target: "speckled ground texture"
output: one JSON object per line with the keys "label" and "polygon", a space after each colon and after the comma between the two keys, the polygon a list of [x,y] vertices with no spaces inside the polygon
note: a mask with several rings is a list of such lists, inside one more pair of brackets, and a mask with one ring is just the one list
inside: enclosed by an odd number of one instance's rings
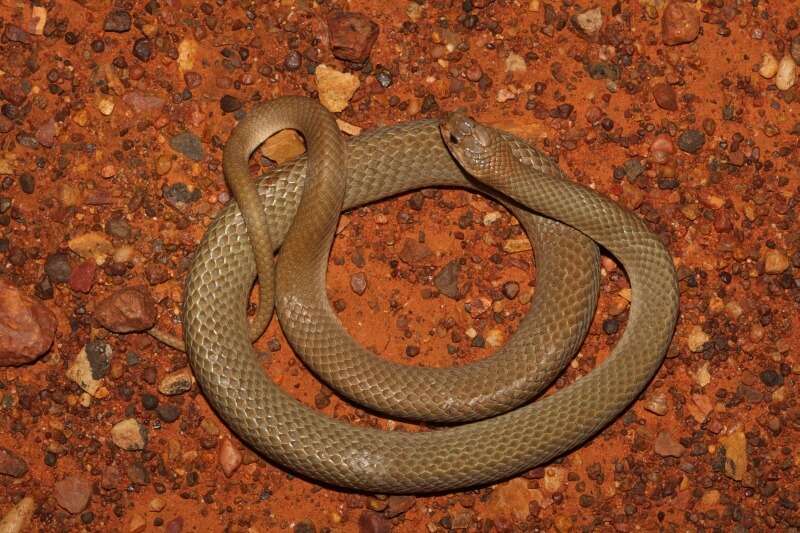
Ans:
{"label": "speckled ground texture", "polygon": [[[664,1],[425,0],[388,2],[330,0],[89,2],[2,0],[0,15],[0,520],[24,515],[9,531],[109,531],[361,532],[476,531],[796,531],[800,526],[800,407],[797,400],[800,336],[799,114],[800,12],[789,2],[756,0]],[[153,324],[179,334],[182,286],[192,255],[210,220],[229,199],[221,169],[222,147],[237,118],[258,102],[286,93],[326,98],[320,64],[345,75],[343,109],[337,114],[349,130],[403,122],[463,108],[478,120],[521,136],[556,158],[570,177],[615,199],[641,216],[672,253],[680,277],[681,317],[665,363],[641,398],[598,436],[570,454],[512,480],[471,491],[420,498],[351,493],[301,480],[250,452],[213,412],[191,377],[185,355],[158,343],[143,331]],[[381,357],[424,367],[458,365],[487,357],[513,333],[535,290],[535,255],[514,218],[497,203],[459,190],[423,190],[343,214],[329,266],[328,295],[350,333]],[[256,345],[267,373],[298,400],[349,423],[398,430],[419,428],[364,412],[341,399],[307,373],[274,323]],[[628,284],[613,258],[603,257],[601,297],[590,333],[573,363],[551,388],[565,387],[605,358],[626,326]],[[250,160],[254,177],[275,165],[259,151]]]}

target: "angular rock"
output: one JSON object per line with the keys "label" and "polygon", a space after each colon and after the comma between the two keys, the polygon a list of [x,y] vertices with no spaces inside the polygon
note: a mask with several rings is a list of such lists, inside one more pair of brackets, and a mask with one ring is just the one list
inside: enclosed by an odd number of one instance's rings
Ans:
{"label": "angular rock", "polygon": [[358,77],[348,73],[338,71],[323,64],[316,67],[315,74],[316,83],[319,95],[319,99],[323,106],[333,113],[337,113],[345,109],[349,104],[351,98],[360,85],[360,81]]}
{"label": "angular rock", "polygon": [[157,96],[146,95],[135,91],[124,94],[121,100],[133,109],[136,113],[149,114],[149,113],[156,114],[160,113],[165,104],[165,100]]}
{"label": "angular rock", "polygon": [[484,513],[486,517],[491,518],[496,521],[501,520],[513,520],[519,523],[526,521],[530,515],[529,503],[533,498],[530,490],[527,485],[527,481],[521,478],[516,478],[504,483],[498,485],[492,491],[487,501]]}
{"label": "angular rock", "polygon": [[123,33],[129,31],[131,28],[131,15],[127,11],[119,10],[114,10],[107,15],[103,26],[104,31],[108,32]]}
{"label": "angular rock", "polygon": [[97,263],[93,260],[88,260],[75,267],[72,271],[68,283],[69,287],[73,290],[77,292],[87,293],[91,291],[95,281],[95,276],[97,269]]}
{"label": "angular rock", "polygon": [[28,465],[23,459],[10,450],[4,448],[0,448],[0,474],[17,478],[22,477],[28,470]]}
{"label": "angular rock", "polygon": [[746,436],[743,431],[740,430],[720,438],[720,443],[725,449],[725,464],[724,469],[726,476],[737,481],[744,480],[747,470],[748,463],[747,444]]}
{"label": "angular rock", "polygon": [[127,333],[148,330],[155,324],[156,316],[156,304],[148,290],[138,287],[132,287],[119,290],[101,301],[97,306],[94,315],[98,322],[105,328],[116,333]]}
{"label": "angular rock", "polygon": [[114,425],[111,430],[112,441],[121,449],[129,451],[136,451],[144,449],[148,440],[148,435],[147,428],[142,425],[136,420],[132,418],[128,418]]}
{"label": "angular rock", "polygon": [[[80,386],[85,392],[94,397],[104,397],[108,392],[100,392],[104,382],[103,379],[107,371],[112,353],[111,347],[107,344],[103,342],[91,342],[82,348],[68,368],[66,374],[68,378]],[[91,358],[89,352],[93,352]]]}
{"label": "angular rock", "polygon": [[172,149],[182,154],[193,161],[201,161],[205,156],[202,143],[199,137],[189,132],[183,132],[170,138],[169,143]]}
{"label": "angular rock", "polygon": [[34,499],[30,496],[26,496],[7,512],[0,521],[0,532],[5,533],[20,533],[27,530],[31,519],[36,508]]}
{"label": "angular rock", "polygon": [[453,260],[443,267],[434,277],[434,284],[439,292],[452,299],[457,300],[462,296],[458,284],[458,277],[461,267],[459,260]]}
{"label": "angular rock", "polygon": [[0,278],[0,366],[17,366],[33,362],[47,351],[53,342],[56,330],[56,319],[52,312],[39,301],[28,296],[6,281]]}
{"label": "angular rock", "polygon": [[399,257],[405,263],[411,265],[423,265],[428,263],[426,262],[434,256],[433,251],[426,245],[410,239],[406,239],[400,252]]}
{"label": "angular rock", "polygon": [[242,455],[229,439],[224,439],[220,446],[218,459],[221,466],[226,477],[231,477],[236,470],[238,469],[242,462]]}
{"label": "angular rock", "polygon": [[291,160],[295,159],[305,152],[305,144],[302,136],[294,130],[287,129],[279,132],[272,136],[264,142],[261,150],[262,154],[270,159],[279,165]]}
{"label": "angular rock", "polygon": [[654,450],[657,455],[664,457],[680,457],[685,453],[686,449],[666,431],[662,431],[657,436],[654,443]]}
{"label": "angular rock", "polygon": [[54,488],[54,496],[58,505],[73,514],[77,514],[83,511],[88,504],[91,495],[92,487],[90,482],[84,478],[78,475],[72,475],[55,483]]}
{"label": "angular rock", "polygon": [[190,370],[180,370],[167,375],[159,382],[158,389],[160,393],[168,396],[172,396],[182,394],[191,390],[193,383],[193,379]]}
{"label": "angular rock", "polygon": [[780,250],[776,249],[768,249],[765,254],[764,265],[764,271],[769,274],[778,274],[782,273],[788,269],[790,264],[788,256]]}
{"label": "angular rock", "polygon": [[339,59],[355,63],[362,63],[368,58],[372,48],[376,41],[379,33],[379,28],[377,24],[363,14],[350,12],[340,12],[330,17],[327,22],[330,36],[330,45],[334,56]]}

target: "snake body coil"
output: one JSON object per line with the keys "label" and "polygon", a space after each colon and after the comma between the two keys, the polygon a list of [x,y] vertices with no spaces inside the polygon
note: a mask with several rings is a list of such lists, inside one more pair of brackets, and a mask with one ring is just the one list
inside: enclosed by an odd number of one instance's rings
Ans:
{"label": "snake body coil", "polygon": [[[293,347],[322,379],[350,398],[399,417],[428,420],[476,420],[522,405],[550,381],[580,344],[591,320],[597,293],[597,249],[583,234],[609,249],[621,261],[630,278],[633,297],[628,326],[613,354],[591,373],[553,395],[498,416],[447,429],[415,433],[353,427],[313,411],[291,398],[265,376],[250,342],[244,306],[256,272],[253,252],[238,204],[230,203],[211,224],[196,254],[187,281],[184,306],[185,338],[190,361],[204,393],[230,427],[256,450],[295,471],[326,483],[381,493],[416,493],[449,490],[495,481],[532,468],[576,446],[592,436],[638,396],[661,364],[677,318],[678,299],[674,268],[666,249],[639,219],[598,194],[566,180],[552,161],[520,140],[454,115],[445,123],[422,121],[374,130],[350,140],[341,159],[347,181],[334,188],[336,176],[311,182],[301,209],[299,229],[289,229],[301,201],[307,161],[305,157],[276,171],[273,180],[259,182],[257,206],[266,212],[269,254],[283,242],[276,282],[278,317]],[[426,370],[388,363],[365,351],[352,340],[331,313],[324,289],[325,266],[335,225],[330,214],[423,186],[448,185],[492,192],[468,178],[460,166],[523,206],[507,203],[523,223],[535,246],[538,280],[532,311],[522,322],[518,331],[496,356],[465,368]],[[274,119],[301,115],[311,160],[326,162],[314,153],[316,143],[339,135],[325,111],[303,98],[281,98],[251,112],[232,134],[236,152],[248,154],[264,137],[264,127]],[[566,223],[560,224],[530,213],[527,209]]]}

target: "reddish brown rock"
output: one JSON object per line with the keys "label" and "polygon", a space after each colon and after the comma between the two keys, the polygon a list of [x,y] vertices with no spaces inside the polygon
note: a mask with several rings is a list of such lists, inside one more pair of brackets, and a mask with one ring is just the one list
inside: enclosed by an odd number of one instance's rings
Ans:
{"label": "reddish brown rock", "polygon": [[392,529],[392,523],[381,515],[373,511],[364,511],[360,516],[358,522],[359,533],[390,533]]}
{"label": "reddish brown rock", "polygon": [[678,108],[677,96],[676,92],[672,86],[666,83],[658,83],[653,88],[653,95],[657,105],[663,109],[671,111],[676,111]]}
{"label": "reddish brown rock", "polygon": [[16,478],[22,477],[28,470],[28,465],[23,459],[12,452],[12,451],[5,448],[0,448],[0,474],[6,475]]}
{"label": "reddish brown rock", "polygon": [[55,142],[55,137],[58,133],[55,121],[51,118],[41,125],[35,132],[35,137],[38,143],[43,146],[48,148],[53,146]]}
{"label": "reddish brown rock", "polygon": [[90,292],[95,280],[95,275],[97,268],[95,261],[91,260],[87,260],[72,270],[68,283],[69,286],[73,291],[86,293]]}
{"label": "reddish brown rock", "polygon": [[40,302],[31,298],[7,282],[0,280],[0,366],[13,366],[26,364],[34,361],[48,350],[52,344],[56,329],[56,320],[52,312]]}
{"label": "reddish brown rock", "polygon": [[106,298],[99,303],[95,311],[95,317],[103,327],[116,333],[128,333],[150,329],[155,324],[156,316],[156,305],[150,293],[146,289],[138,287],[131,287],[119,290]]}
{"label": "reddish brown rock", "polygon": [[672,46],[692,42],[698,37],[702,20],[702,14],[691,5],[682,1],[673,1],[665,8],[662,18],[662,40],[664,44]]}
{"label": "reddish brown rock", "polygon": [[90,482],[81,476],[73,475],[55,483],[54,488],[54,495],[58,505],[73,514],[79,513],[85,509],[88,504],[91,494],[92,488]]}
{"label": "reddish brown rock", "polygon": [[339,59],[356,63],[362,63],[368,58],[372,48],[377,39],[379,31],[378,25],[367,17],[359,13],[347,12],[340,12],[328,18],[328,26],[330,37],[330,43],[333,55]]}
{"label": "reddish brown rock", "polygon": [[426,245],[410,239],[406,239],[400,252],[399,257],[404,263],[412,265],[418,265],[427,264],[427,261],[433,257],[433,251]]}

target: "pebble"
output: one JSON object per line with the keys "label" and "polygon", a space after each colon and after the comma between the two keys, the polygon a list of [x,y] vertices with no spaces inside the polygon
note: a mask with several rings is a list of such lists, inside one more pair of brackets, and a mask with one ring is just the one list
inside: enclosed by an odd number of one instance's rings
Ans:
{"label": "pebble", "polygon": [[672,1],[666,7],[662,16],[662,26],[661,31],[662,41],[665,45],[672,46],[689,43],[697,39],[702,21],[702,14],[690,4],[680,1]]}
{"label": "pebble", "polygon": [[781,274],[789,268],[790,264],[788,256],[780,250],[776,249],[767,249],[764,259],[764,271],[768,274]]}
{"label": "pebble", "polygon": [[63,253],[55,253],[50,255],[46,259],[44,269],[45,273],[52,282],[57,283],[64,283],[69,280],[71,273],[71,268],[69,263],[67,254]]}
{"label": "pebble", "polygon": [[502,330],[497,328],[493,328],[488,330],[484,336],[485,343],[489,346],[495,348],[499,347],[503,345],[505,341],[505,336]]}
{"label": "pebble", "polygon": [[416,503],[416,498],[413,496],[403,496],[393,495],[388,498],[386,508],[384,512],[386,517],[391,518],[401,515],[405,513],[412,508],[413,508]]}
{"label": "pebble", "polygon": [[702,131],[694,129],[688,129],[681,133],[677,143],[679,148],[687,153],[696,154],[703,146],[706,140],[706,136]]}
{"label": "pebble", "polygon": [[92,490],[91,483],[83,477],[78,475],[71,475],[55,483],[54,488],[54,496],[58,505],[72,514],[77,514],[81,512],[85,509],[89,502]]}
{"label": "pebble", "polygon": [[687,344],[691,352],[698,353],[704,351],[705,346],[710,340],[710,336],[704,332],[701,326],[696,325],[691,328],[687,337]]}
{"label": "pebble", "polygon": [[762,382],[769,387],[777,387],[783,384],[783,378],[777,371],[770,369],[760,372],[760,378]]}
{"label": "pebble", "polygon": [[158,384],[158,391],[162,394],[168,396],[173,396],[182,394],[191,390],[193,383],[193,378],[191,372],[187,369],[182,369],[164,376]]}
{"label": "pebble", "polygon": [[797,78],[797,65],[794,60],[790,55],[785,55],[780,61],[775,78],[775,84],[778,89],[782,91],[786,91],[793,87]]}
{"label": "pebble", "polygon": [[518,238],[508,239],[503,242],[502,248],[505,252],[510,253],[517,253],[527,251],[532,249],[532,245],[527,237],[520,237]]}
{"label": "pebble", "polygon": [[138,287],[134,288],[124,288],[119,290],[102,300],[97,306],[94,313],[95,319],[105,328],[116,333],[128,333],[148,330],[154,326],[156,319],[156,305],[149,291],[144,288]]}
{"label": "pebble", "polygon": [[433,280],[435,286],[439,292],[449,298],[456,300],[461,299],[461,295],[458,284],[458,278],[461,267],[459,260],[453,260],[446,265],[435,275]]}
{"label": "pebble", "polygon": [[81,263],[72,270],[68,283],[69,287],[76,292],[89,293],[94,285],[97,268],[97,263],[93,260],[88,260],[82,263]]}
{"label": "pebble", "polygon": [[194,161],[202,161],[205,155],[202,143],[199,137],[189,132],[183,132],[170,138],[169,143],[172,149],[181,154]]}
{"label": "pebble", "polygon": [[670,111],[676,111],[678,108],[677,95],[675,89],[670,85],[666,83],[658,83],[653,88],[653,94],[657,105],[663,109]]}
{"label": "pebble", "polygon": [[78,385],[83,390],[93,397],[100,398],[107,396],[108,392],[103,386],[106,372],[113,352],[111,346],[103,342],[90,341],[82,348],[68,368],[66,373],[67,377]]}
{"label": "pebble", "polygon": [[143,450],[147,444],[148,438],[148,433],[147,428],[140,424],[136,419],[128,418],[114,425],[111,429],[111,438],[115,445],[124,450],[131,451]]}
{"label": "pebble", "polygon": [[516,297],[519,293],[520,288],[518,283],[513,281],[507,281],[502,286],[502,290],[503,294],[507,299],[512,300]]}
{"label": "pebble", "polygon": [[765,52],[762,56],[762,60],[759,69],[759,74],[766,79],[774,78],[778,71],[779,63],[777,59],[769,52]]}
{"label": "pebble", "polygon": [[366,509],[359,517],[358,522],[358,533],[391,533],[392,529],[392,522],[391,522],[380,514]]}
{"label": "pebble", "polygon": [[112,99],[105,97],[98,99],[96,103],[97,108],[103,116],[109,116],[112,114],[115,107],[115,103]]}
{"label": "pebble", "polygon": [[30,297],[4,279],[0,279],[0,367],[7,366],[17,366],[31,363],[48,351],[54,340],[57,326],[56,319],[52,312],[40,301]]}
{"label": "pebble", "polygon": [[305,146],[303,138],[297,131],[289,129],[285,129],[268,138],[263,145],[261,151],[263,155],[280,165],[286,162],[297,158],[305,152]]}
{"label": "pebble", "polygon": [[156,497],[151,499],[148,505],[149,511],[158,513],[163,510],[166,506],[166,502],[163,498]]}
{"label": "pebble", "polygon": [[337,59],[354,63],[362,63],[367,60],[378,37],[379,31],[379,26],[365,15],[352,12],[338,12],[327,19],[331,51]]}
{"label": "pebble", "polygon": [[23,498],[4,515],[0,521],[0,532],[5,533],[20,533],[27,530],[31,519],[36,508],[34,498],[27,496]]}
{"label": "pebble", "polygon": [[152,56],[153,52],[153,44],[151,40],[145,37],[137,39],[134,43],[133,49],[132,51],[134,56],[142,62],[146,62],[150,60]]}
{"label": "pebble", "polygon": [[177,406],[168,403],[166,404],[161,404],[156,407],[156,413],[159,419],[167,423],[171,423],[175,421],[180,417],[181,411]]}
{"label": "pebble", "polygon": [[651,412],[660,416],[663,416],[667,413],[668,407],[666,396],[662,393],[657,393],[650,397],[650,398],[645,405],[645,409]]}
{"label": "pebble", "polygon": [[225,94],[220,100],[220,107],[223,113],[231,113],[241,109],[242,105],[240,100],[234,96]]}
{"label": "pebble", "polygon": [[242,462],[242,455],[229,439],[225,438],[222,442],[219,448],[218,460],[223,471],[226,477],[231,477],[236,470],[238,469]]}
{"label": "pebble", "polygon": [[28,470],[28,466],[24,459],[20,457],[10,450],[5,448],[0,447],[0,474],[16,478],[22,477]]}
{"label": "pebble", "polygon": [[[519,72],[523,72],[527,69],[525,61],[523,57],[518,54],[512,52],[506,57],[505,64],[505,71],[510,73]],[[467,76],[470,81],[478,81],[482,74],[479,67],[477,66],[479,74],[477,79],[472,79],[468,76]]]}
{"label": "pebble", "polygon": [[574,26],[582,36],[590,38],[596,37],[603,25],[604,22],[602,10],[599,6],[594,8],[588,9],[574,16],[572,20]]}
{"label": "pebble", "polygon": [[38,127],[35,133],[35,140],[41,145],[48,148],[54,145],[56,136],[58,132],[58,127],[55,121],[51,118]]}
{"label": "pebble", "polygon": [[122,99],[123,103],[131,107],[134,112],[142,114],[159,114],[166,103],[165,99],[152,95],[146,95],[136,91],[125,93]]}
{"label": "pebble", "polygon": [[147,524],[147,520],[141,514],[134,512],[131,516],[130,520],[128,523],[127,533],[141,533],[146,530]]}
{"label": "pebble", "polygon": [[675,440],[669,432],[661,431],[657,436],[654,442],[654,450],[657,455],[664,457],[680,457],[685,453],[686,448],[680,444],[677,440]]}
{"label": "pebble", "polygon": [[725,459],[724,471],[726,476],[737,481],[744,480],[747,469],[748,462],[747,447],[747,441],[745,433],[741,430],[737,430],[731,434],[721,437],[719,442],[725,449]]}
{"label": "pebble", "polygon": [[355,294],[359,295],[363,295],[367,288],[367,279],[364,273],[359,272],[354,274],[350,277],[350,285],[351,289]]}
{"label": "pebble", "polygon": [[103,265],[108,256],[114,253],[114,246],[104,233],[97,231],[92,231],[76,236],[68,241],[68,248],[84,259],[92,259],[99,265]]}
{"label": "pebble", "polygon": [[529,504],[533,499],[532,492],[527,485],[527,481],[521,478],[516,478],[496,486],[489,496],[483,513],[485,517],[493,519],[495,522],[500,521],[506,521],[510,519],[520,523],[525,522],[530,515],[530,508]]}
{"label": "pebble", "polygon": [[351,98],[360,85],[360,81],[358,77],[352,74],[338,71],[321,63],[315,70],[315,78],[320,101],[324,107],[335,114],[345,109],[349,104]]}
{"label": "pebble", "polygon": [[302,63],[302,55],[295,50],[290,50],[286,56],[283,63],[286,70],[291,72],[299,69]]}
{"label": "pebble", "polygon": [[399,255],[400,260],[409,265],[422,265],[427,264],[428,260],[433,257],[433,251],[426,245],[410,239],[406,239],[404,242]]}
{"label": "pebble", "polygon": [[131,16],[127,11],[119,10],[113,10],[106,16],[103,27],[104,31],[109,32],[123,33],[129,31],[131,27]]}

